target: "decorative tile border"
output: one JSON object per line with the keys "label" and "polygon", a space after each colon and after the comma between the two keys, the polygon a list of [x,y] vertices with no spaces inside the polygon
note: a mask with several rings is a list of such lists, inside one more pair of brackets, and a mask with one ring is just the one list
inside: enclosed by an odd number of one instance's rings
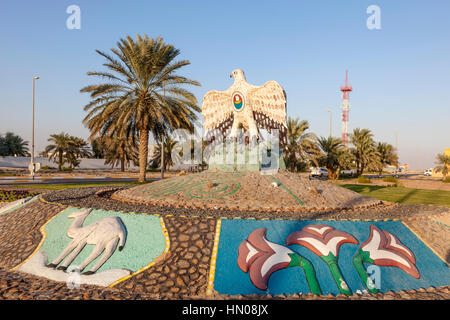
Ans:
{"label": "decorative tile border", "polygon": [[208,282],[207,295],[208,296],[212,295],[214,288],[214,282],[216,267],[217,256],[218,252],[218,248],[220,236],[221,224],[221,219],[218,219],[216,224],[216,228],[213,249],[211,257],[210,270]]}

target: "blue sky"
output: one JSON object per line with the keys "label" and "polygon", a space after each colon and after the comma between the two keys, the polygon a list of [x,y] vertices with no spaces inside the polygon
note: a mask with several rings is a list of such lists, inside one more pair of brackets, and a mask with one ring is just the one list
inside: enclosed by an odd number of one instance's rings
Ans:
{"label": "blue sky", "polygon": [[[86,138],[89,131],[80,123],[85,115],[83,107],[89,100],[88,95],[78,92],[83,86],[96,82],[85,75],[87,71],[102,70],[103,59],[94,50],[109,51],[121,37],[145,33],[153,37],[160,36],[181,50],[180,59],[188,59],[192,64],[184,69],[184,74],[200,82],[203,86],[191,88],[200,102],[206,92],[212,89],[225,90],[233,83],[228,74],[235,68],[243,68],[249,83],[262,86],[267,80],[277,80],[288,94],[288,116],[309,120],[313,133],[326,137],[329,132],[329,108],[333,113],[333,135],[340,136],[340,86],[344,81],[347,68],[353,90],[351,94],[350,129],[358,127],[372,129],[376,140],[396,144],[395,132],[398,132],[398,144],[401,162],[420,169],[433,166],[436,154],[450,147],[450,2],[446,0],[416,1],[341,0],[293,1],[177,1],[16,1],[1,1],[0,8],[0,34],[2,41],[0,56],[0,133],[12,131],[31,141],[31,114],[32,76],[38,75],[36,103],[36,147],[38,152],[44,148],[49,135],[63,131]],[[81,8],[81,30],[68,30],[66,8],[73,3]],[[381,30],[369,30],[366,25],[368,5],[377,4],[381,10]]]}

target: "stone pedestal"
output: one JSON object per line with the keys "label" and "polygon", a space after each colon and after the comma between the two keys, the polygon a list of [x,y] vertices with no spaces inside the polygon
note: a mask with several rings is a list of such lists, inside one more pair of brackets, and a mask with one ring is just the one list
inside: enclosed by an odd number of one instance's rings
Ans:
{"label": "stone pedestal", "polygon": [[236,143],[218,145],[211,153],[207,161],[210,169],[217,169],[223,171],[276,171],[279,169],[283,170],[286,169],[285,163],[283,159],[283,153],[279,150],[268,150],[267,146],[261,143],[254,146]]}

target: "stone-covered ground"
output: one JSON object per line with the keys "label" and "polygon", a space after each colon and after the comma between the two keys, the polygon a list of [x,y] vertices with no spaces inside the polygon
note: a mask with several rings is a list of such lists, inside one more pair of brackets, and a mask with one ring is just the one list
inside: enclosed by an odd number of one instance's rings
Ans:
{"label": "stone-covered ground", "polygon": [[262,211],[242,210],[233,210],[198,208],[192,208],[182,203],[175,206],[163,207],[165,206],[124,202],[109,198],[118,190],[123,190],[130,189],[130,187],[112,187],[108,188],[100,187],[86,187],[88,188],[70,189],[44,194],[44,199],[66,205],[118,211],[167,215],[182,216],[214,217],[217,218],[224,217],[235,218],[233,217],[264,219],[399,219],[404,220],[412,218],[435,216],[449,211],[448,207],[438,207],[425,205],[409,204],[401,205],[393,203],[383,202],[364,209],[349,209],[331,210],[311,209],[300,212],[296,212],[285,210]]}
{"label": "stone-covered ground", "polygon": [[208,170],[200,173],[174,177],[135,187],[118,191],[113,197],[120,200],[133,202],[176,207],[182,204],[191,208],[203,208],[213,210],[222,209],[246,211],[276,211],[305,212],[311,210],[333,210],[347,208],[364,208],[380,204],[380,201],[337,186],[331,183],[284,171],[280,171],[272,176],[250,171],[243,172],[216,172]]}
{"label": "stone-covered ground", "polygon": [[[405,292],[389,292],[385,294],[370,294],[347,296],[316,296],[311,294],[283,296],[225,296],[216,293],[209,297],[205,295],[209,276],[209,266],[214,238],[214,234],[217,218],[210,210],[196,210],[185,208],[171,208],[151,207],[120,202],[107,198],[112,192],[96,195],[100,188],[85,188],[47,193],[44,197],[46,201],[55,201],[63,205],[37,200],[0,217],[0,299],[402,299],[450,299],[450,287],[427,288]],[[42,238],[39,230],[42,225],[69,205],[99,208],[120,211],[158,213],[162,215],[170,236],[170,251],[150,268],[139,274],[110,288],[87,285],[83,285],[78,289],[70,289],[66,284],[10,270],[13,267],[22,262],[35,250]],[[425,214],[442,217],[445,209],[427,206],[395,206],[387,204],[377,208],[372,208],[369,215],[388,217],[392,213],[395,217],[412,218],[421,218],[409,221],[408,225],[426,240],[433,234],[435,238],[430,244],[441,255],[450,253],[450,241],[442,241],[442,233],[448,235],[448,228],[423,218]],[[318,216],[323,219],[338,217],[361,217],[368,210],[346,210],[339,212],[324,212]],[[246,216],[244,211],[221,211],[236,216]],[[292,214],[294,218],[299,218],[300,213]],[[305,213],[302,219],[312,218]],[[275,218],[276,211],[268,217]]]}

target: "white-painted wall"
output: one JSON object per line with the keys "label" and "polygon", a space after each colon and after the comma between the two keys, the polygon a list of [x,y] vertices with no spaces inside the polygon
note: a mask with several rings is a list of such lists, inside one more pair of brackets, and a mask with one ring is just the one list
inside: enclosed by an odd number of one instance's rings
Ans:
{"label": "white-painted wall", "polygon": [[[0,167],[23,168],[28,168],[30,161],[30,157],[15,157],[10,156],[6,157],[0,157]],[[105,159],[78,159],[82,161],[77,168],[82,169],[111,169],[111,166],[104,164]],[[57,168],[57,165],[58,164],[47,158],[40,157],[36,157],[35,162],[41,164],[41,167],[47,166]],[[130,167],[128,168],[134,169],[138,169],[138,167],[134,166],[132,162],[130,162]],[[114,168],[118,168],[117,166]]]}

